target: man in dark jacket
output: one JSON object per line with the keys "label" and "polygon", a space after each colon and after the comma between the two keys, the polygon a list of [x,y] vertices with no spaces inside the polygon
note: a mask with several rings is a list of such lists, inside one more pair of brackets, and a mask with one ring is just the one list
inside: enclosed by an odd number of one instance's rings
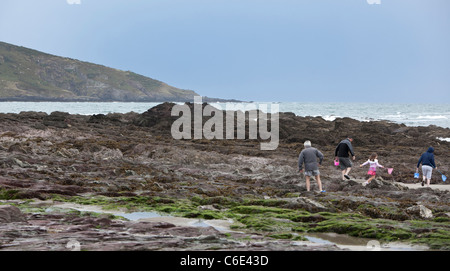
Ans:
{"label": "man in dark jacket", "polygon": [[356,159],[352,144],[353,140],[352,136],[348,136],[348,137],[340,142],[336,148],[335,153],[335,160],[339,160],[340,169],[342,170],[342,180],[346,180],[343,178],[350,179],[348,175],[351,170],[352,166],[352,163],[349,157],[349,152],[352,156],[353,161],[354,160]]}
{"label": "man in dark jacket", "polygon": [[426,152],[422,154],[418,162],[416,172],[418,172],[420,164],[422,164],[422,169],[423,179],[421,184],[424,186],[425,179],[427,182],[427,186],[429,187],[432,175],[432,170],[434,169],[432,168],[437,169],[434,158],[434,148],[432,147],[428,147],[430,148]]}
{"label": "man in dark jacket", "polygon": [[[311,142],[307,140],[304,144],[305,149],[301,151],[299,156],[298,163],[299,172],[303,172],[303,163],[305,166],[305,173],[306,185],[307,191],[310,191],[310,177],[315,176],[316,181],[318,185],[320,192],[325,192],[325,190],[322,190],[322,184],[320,178],[320,172],[318,166],[321,165],[324,157],[320,151],[315,148],[311,147]],[[319,158],[319,162],[317,161]]]}

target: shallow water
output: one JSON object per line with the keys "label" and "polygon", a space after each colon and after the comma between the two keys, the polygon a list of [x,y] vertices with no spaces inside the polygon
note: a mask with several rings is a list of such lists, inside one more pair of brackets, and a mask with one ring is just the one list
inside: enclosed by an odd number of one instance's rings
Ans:
{"label": "shallow water", "polygon": [[174,224],[180,226],[205,227],[212,227],[219,231],[225,232],[230,231],[229,225],[233,224],[231,220],[211,220],[197,219],[178,217],[172,216],[167,214],[163,214],[156,212],[134,212],[130,213],[115,214],[121,216],[129,220],[136,221],[151,221],[166,222]]}
{"label": "shallow water", "polygon": [[343,234],[329,233],[308,233],[308,235],[304,236],[309,241],[313,243],[335,245],[342,249],[348,249],[354,251],[420,251],[429,250],[427,247],[408,244],[409,243],[393,242],[384,243],[376,240],[365,238],[354,237],[347,235]]}
{"label": "shallow water", "polygon": [[49,212],[54,211],[58,209],[70,209],[80,211],[110,214],[117,216],[123,217],[128,220],[133,221],[142,221],[165,222],[180,226],[205,227],[212,227],[219,231],[223,232],[227,232],[231,231],[230,226],[234,222],[231,220],[210,220],[176,217],[169,214],[154,211],[140,212],[127,212],[112,210],[105,210],[98,206],[90,206],[68,203],[60,203],[47,208],[46,211]]}
{"label": "shallow water", "polygon": [[120,213],[115,215],[121,216],[129,220],[135,221],[140,219],[143,218],[147,218],[160,217],[164,216],[159,213],[155,212],[134,212],[130,213]]}

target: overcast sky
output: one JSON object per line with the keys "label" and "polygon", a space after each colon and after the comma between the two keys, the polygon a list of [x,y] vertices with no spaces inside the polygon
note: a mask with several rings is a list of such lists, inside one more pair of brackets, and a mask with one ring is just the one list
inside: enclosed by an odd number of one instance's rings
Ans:
{"label": "overcast sky", "polygon": [[129,70],[167,83],[176,87],[193,90],[204,96],[237,99],[249,101],[342,102],[450,102],[450,0],[193,0],[0,0],[0,41],[31,48],[48,53],[95,63],[123,70]]}

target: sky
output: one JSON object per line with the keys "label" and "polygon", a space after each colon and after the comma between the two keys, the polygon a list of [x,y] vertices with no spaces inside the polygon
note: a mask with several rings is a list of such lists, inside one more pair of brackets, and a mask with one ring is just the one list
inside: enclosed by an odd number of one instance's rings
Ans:
{"label": "sky", "polygon": [[438,103],[450,103],[450,0],[38,0],[0,0],[0,41],[30,48],[56,55],[94,63],[147,76],[179,88],[193,90],[203,96],[251,101],[310,102]]}

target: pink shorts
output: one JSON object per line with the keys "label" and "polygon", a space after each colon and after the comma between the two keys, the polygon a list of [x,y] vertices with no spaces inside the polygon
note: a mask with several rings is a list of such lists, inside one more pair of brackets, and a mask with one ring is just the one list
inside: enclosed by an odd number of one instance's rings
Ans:
{"label": "pink shorts", "polygon": [[375,176],[376,176],[376,171],[370,170],[368,171],[368,175]]}

